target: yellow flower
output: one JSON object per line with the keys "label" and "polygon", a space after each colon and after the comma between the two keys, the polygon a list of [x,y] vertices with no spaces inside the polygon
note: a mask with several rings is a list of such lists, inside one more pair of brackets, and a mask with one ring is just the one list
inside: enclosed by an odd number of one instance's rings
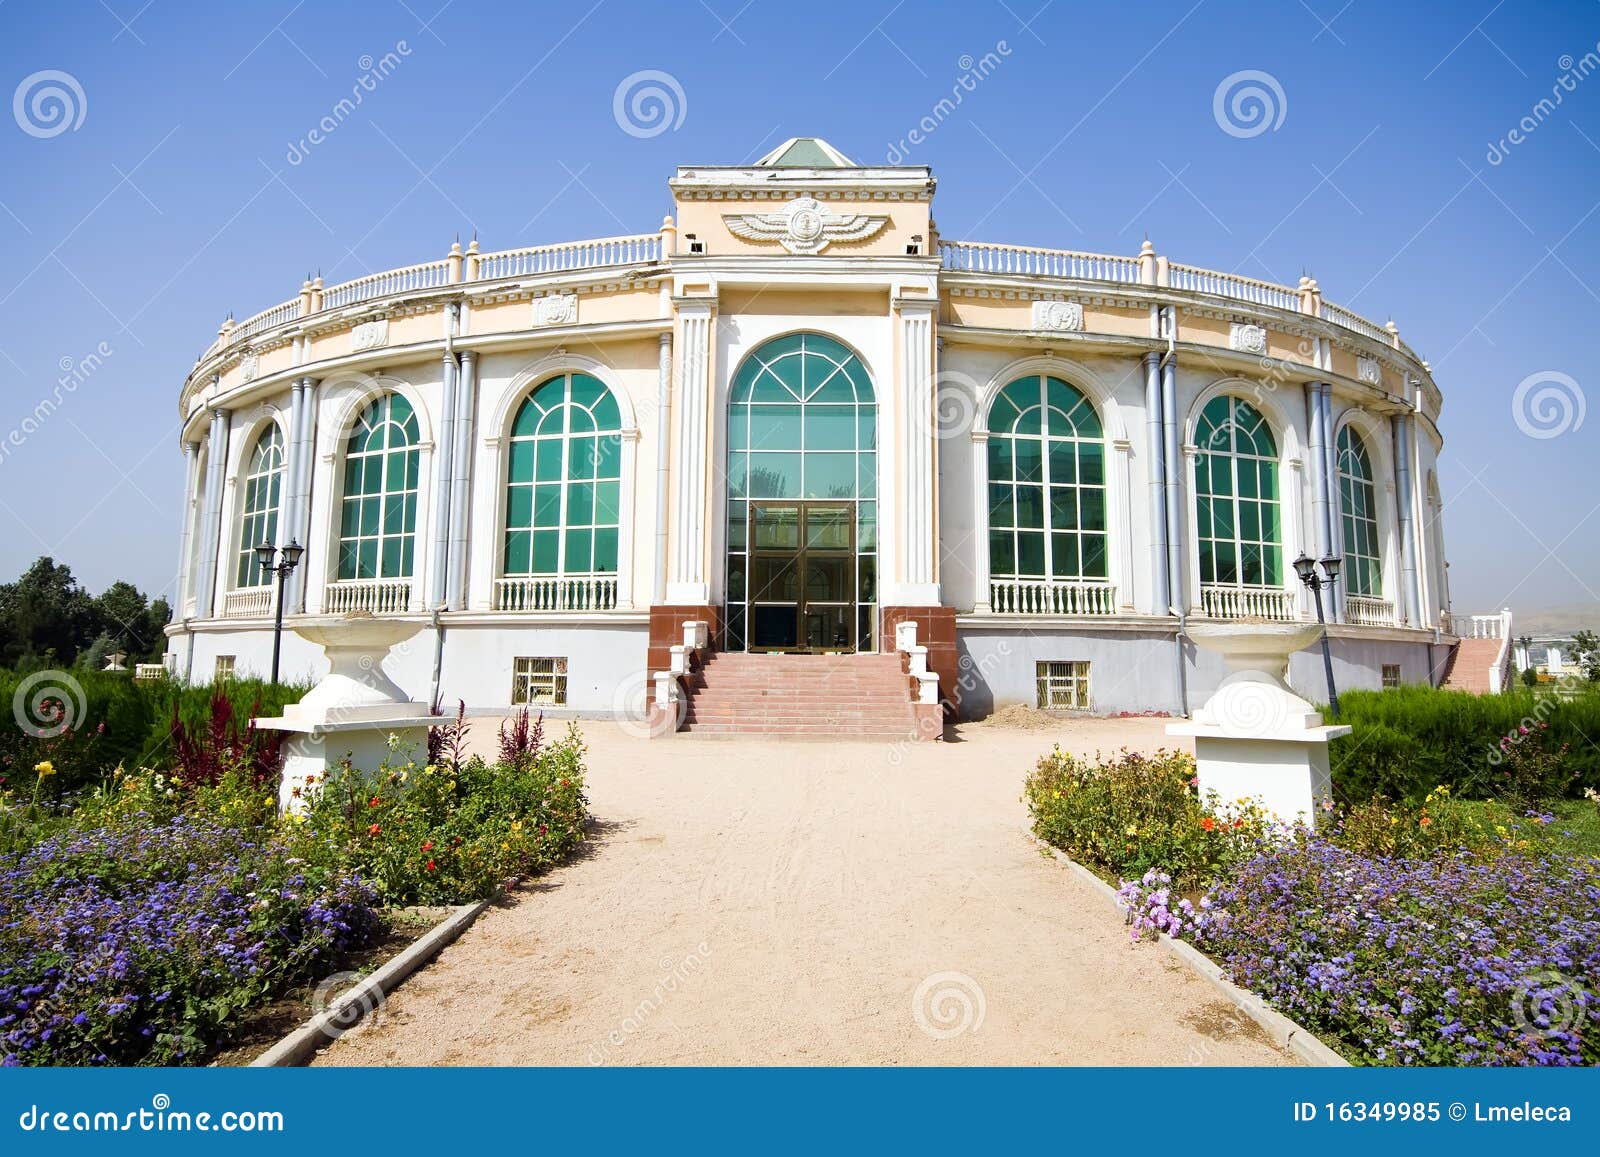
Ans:
{"label": "yellow flower", "polygon": [[55,774],[56,770],[51,761],[46,760],[36,764],[34,769],[41,778]]}
{"label": "yellow flower", "polygon": [[1137,829],[1136,825],[1130,825],[1125,829],[1125,834],[1129,836],[1137,836]]}

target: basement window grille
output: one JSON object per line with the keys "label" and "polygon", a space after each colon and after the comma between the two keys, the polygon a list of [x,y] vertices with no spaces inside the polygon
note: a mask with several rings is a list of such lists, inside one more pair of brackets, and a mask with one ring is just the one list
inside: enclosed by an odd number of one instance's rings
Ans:
{"label": "basement window grille", "polygon": [[1401,668],[1399,664],[1383,664],[1381,674],[1381,684],[1384,689],[1397,688],[1401,686]]}
{"label": "basement window grille", "polygon": [[1088,710],[1090,705],[1089,688],[1090,663],[1086,661],[1039,661],[1036,666],[1037,686],[1037,707],[1042,710],[1063,709]]}
{"label": "basement window grille", "polygon": [[230,680],[234,677],[236,661],[236,655],[217,655],[215,659],[214,678],[218,681]]}
{"label": "basement window grille", "polygon": [[511,701],[513,705],[545,704],[561,706],[567,702],[568,664],[567,657],[517,657],[514,662],[513,683]]}

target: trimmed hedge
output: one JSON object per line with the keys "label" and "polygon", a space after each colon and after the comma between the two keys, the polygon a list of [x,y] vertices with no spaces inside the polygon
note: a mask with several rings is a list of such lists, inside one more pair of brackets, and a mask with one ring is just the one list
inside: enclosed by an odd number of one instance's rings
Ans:
{"label": "trimmed hedge", "polygon": [[[126,673],[85,671],[49,672],[24,689],[23,684],[41,673],[0,670],[0,709],[10,709],[19,717],[0,729],[0,773],[11,786],[24,781],[31,784],[34,765],[49,759],[59,771],[51,790],[61,792],[101,782],[116,766],[165,768],[171,766],[170,726],[174,710],[187,725],[199,728],[209,717],[212,685],[186,686],[170,680],[135,681]],[[229,681],[225,686],[237,717],[279,714],[283,705],[297,701],[308,691],[304,684],[275,686],[254,679]],[[43,739],[23,729],[24,722],[51,731],[50,719],[33,718],[32,704],[40,694],[50,694],[63,703],[70,731]],[[78,716],[80,690],[82,714]]]}
{"label": "trimmed hedge", "polygon": [[1534,739],[1553,751],[1566,744],[1565,763],[1577,773],[1571,791],[1580,795],[1585,787],[1600,787],[1600,749],[1594,742],[1600,735],[1600,688],[1586,689],[1571,700],[1521,687],[1493,696],[1415,686],[1382,691],[1353,691],[1340,696],[1341,723],[1353,726],[1353,734],[1334,741],[1330,752],[1335,792],[1344,802],[1361,802],[1379,793],[1394,799],[1419,800],[1439,784],[1449,784],[1458,796],[1481,798],[1496,794],[1498,783],[1495,774],[1501,739],[1542,722],[1549,725]]}

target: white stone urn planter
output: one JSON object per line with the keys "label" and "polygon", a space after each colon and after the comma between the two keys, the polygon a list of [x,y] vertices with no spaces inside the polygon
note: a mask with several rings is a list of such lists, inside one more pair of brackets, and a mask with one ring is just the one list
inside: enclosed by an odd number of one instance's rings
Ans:
{"label": "white stone urn planter", "polygon": [[355,769],[373,771],[389,755],[391,736],[404,751],[425,743],[431,720],[429,705],[409,700],[401,688],[384,672],[382,664],[391,649],[421,631],[421,623],[363,615],[308,617],[288,624],[296,634],[323,647],[330,670],[303,699],[285,707],[282,716],[254,719],[256,727],[290,733],[285,745],[279,795],[280,810],[298,811],[303,808],[307,776],[321,777],[329,766],[348,758]]}
{"label": "white stone urn planter", "polygon": [[1284,823],[1315,823],[1331,793],[1327,742],[1352,730],[1348,726],[1324,726],[1321,713],[1284,683],[1290,656],[1319,638],[1323,628],[1316,623],[1230,621],[1189,623],[1187,635],[1199,646],[1221,655],[1231,672],[1189,722],[1168,725],[1167,734],[1195,739],[1198,785],[1203,799],[1215,793],[1225,810],[1241,800],[1253,800]]}

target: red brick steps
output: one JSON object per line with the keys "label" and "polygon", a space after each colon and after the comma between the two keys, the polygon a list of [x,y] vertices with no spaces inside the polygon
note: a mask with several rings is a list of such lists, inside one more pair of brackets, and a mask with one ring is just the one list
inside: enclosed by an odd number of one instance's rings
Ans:
{"label": "red brick steps", "polygon": [[810,655],[715,653],[686,684],[687,701],[682,730],[701,735],[764,735],[787,738],[903,740],[915,735],[916,721],[906,677],[899,654]]}
{"label": "red brick steps", "polygon": [[1501,640],[1493,638],[1462,638],[1455,647],[1441,685],[1446,688],[1462,690],[1477,694],[1487,694],[1491,689],[1490,676],[1500,652]]}

